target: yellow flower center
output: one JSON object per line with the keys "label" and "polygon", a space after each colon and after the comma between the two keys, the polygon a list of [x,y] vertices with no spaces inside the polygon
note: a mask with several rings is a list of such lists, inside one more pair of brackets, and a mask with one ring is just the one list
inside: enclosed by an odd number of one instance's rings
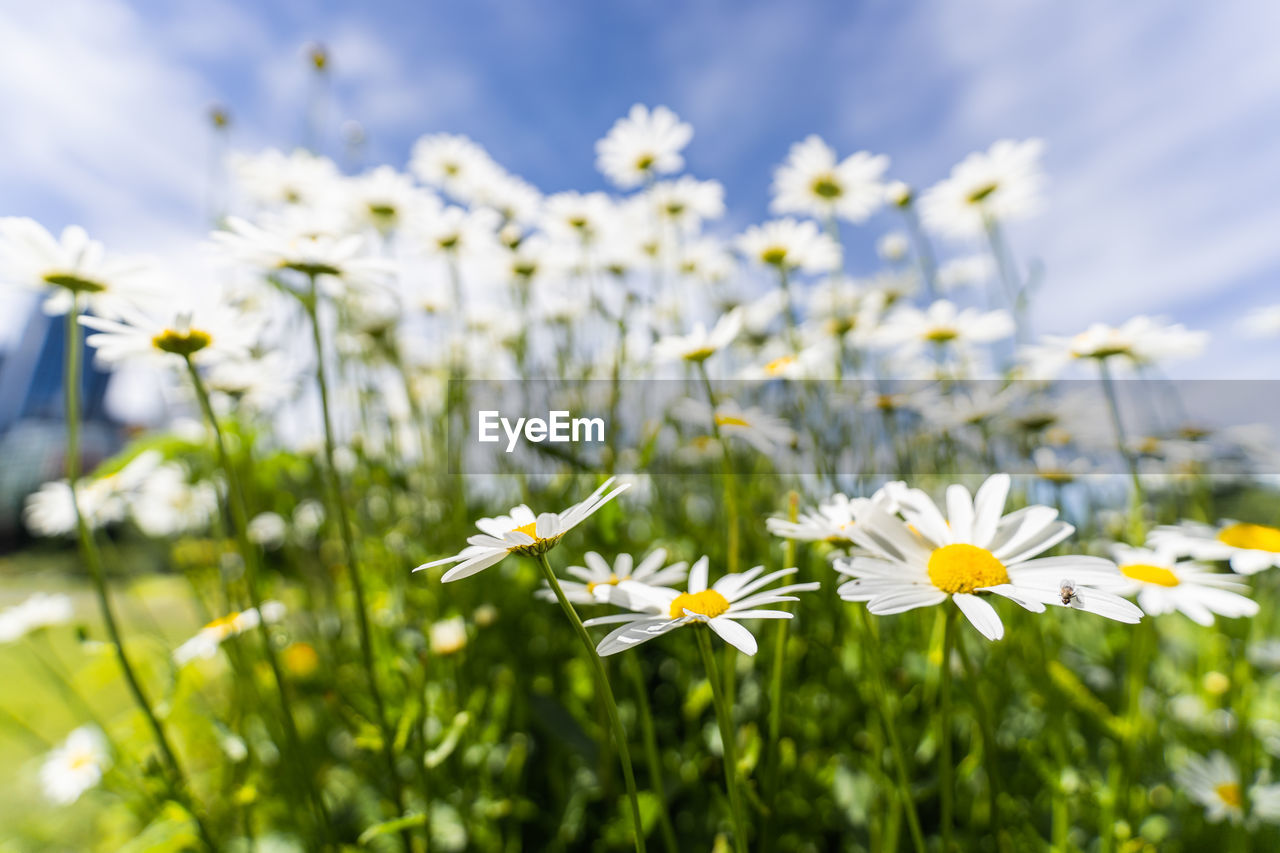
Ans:
{"label": "yellow flower center", "polygon": [[103,284],[83,277],[75,273],[50,272],[43,277],[45,282],[53,286],[61,287],[76,293],[99,293],[107,290],[107,286]]}
{"label": "yellow flower center", "polygon": [[828,174],[824,174],[815,179],[812,184],[812,191],[821,198],[828,200],[836,198],[842,195],[842,189],[833,175]]}
{"label": "yellow flower center", "polygon": [[1239,808],[1242,804],[1242,794],[1241,787],[1238,783],[1230,782],[1217,784],[1214,788],[1216,795],[1226,804],[1232,807]]}
{"label": "yellow flower center", "polygon": [[166,329],[152,338],[152,345],[162,351],[183,356],[189,356],[209,346],[213,339],[208,333],[195,329],[191,329],[181,332],[170,329]]}
{"label": "yellow flower center", "polygon": [[945,343],[953,340],[958,337],[958,330],[948,327],[934,327],[926,331],[924,335],[924,339],[931,342],[940,343]]}
{"label": "yellow flower center", "polygon": [[1280,552],[1280,529],[1262,525],[1247,523],[1237,523],[1227,527],[1218,534],[1219,541],[1232,547],[1250,550],[1255,550],[1271,552]]}
{"label": "yellow flower center", "polygon": [[682,618],[687,610],[710,618],[714,618],[721,615],[727,611],[730,605],[727,599],[720,593],[712,589],[696,593],[682,593],[673,600],[669,612],[669,618],[674,619]]}
{"label": "yellow flower center", "polygon": [[216,630],[225,628],[230,626],[242,615],[238,612],[233,612],[214,620],[207,624],[204,628]]}
{"label": "yellow flower center", "polygon": [[710,347],[703,347],[686,352],[683,356],[685,360],[693,362],[701,362],[705,360],[715,353],[714,349]]}
{"label": "yellow flower center", "polygon": [[509,545],[508,552],[526,555],[535,555],[548,552],[558,541],[561,536],[539,537],[536,531],[537,524],[536,520],[516,527],[510,532],[517,532],[526,534],[534,540],[530,543],[517,545]]}
{"label": "yellow flower center", "polygon": [[978,589],[1009,583],[1010,579],[1004,565],[988,550],[969,544],[953,544],[934,549],[928,561],[927,570],[930,581],[939,589],[949,593],[970,593]]}
{"label": "yellow flower center", "polygon": [[646,153],[637,157],[635,165],[637,170],[642,171],[648,171],[653,165],[656,158],[650,154]]}
{"label": "yellow flower center", "polygon": [[787,257],[787,251],[785,247],[773,246],[764,249],[760,254],[760,258],[764,263],[775,266],[782,266]]}
{"label": "yellow flower center", "polygon": [[749,427],[750,423],[741,417],[733,415],[721,414],[716,414],[713,419],[718,426],[732,426]]}
{"label": "yellow flower center", "polygon": [[605,585],[616,585],[621,581],[615,573],[611,573],[606,581],[588,582],[586,586],[587,593],[593,593],[596,588]]}
{"label": "yellow flower center", "polygon": [[967,197],[967,201],[972,204],[980,204],[998,189],[998,184],[992,181],[991,183],[983,185],[970,192]]}
{"label": "yellow flower center", "polygon": [[765,372],[770,375],[776,375],[797,361],[796,355],[785,355],[769,362],[765,367]]}
{"label": "yellow flower center", "polygon": [[1144,583],[1152,584],[1169,587],[1174,587],[1180,584],[1179,578],[1168,568],[1147,564],[1129,564],[1120,566],[1120,570],[1125,576]]}
{"label": "yellow flower center", "polygon": [[94,757],[89,752],[79,752],[74,754],[69,758],[68,765],[69,769],[74,770],[78,770],[94,764]]}

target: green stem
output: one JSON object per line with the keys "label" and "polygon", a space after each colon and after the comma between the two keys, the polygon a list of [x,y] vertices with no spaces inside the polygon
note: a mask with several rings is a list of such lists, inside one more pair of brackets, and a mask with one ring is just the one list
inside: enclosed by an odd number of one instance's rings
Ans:
{"label": "green stem", "polygon": [[940,703],[938,719],[939,731],[939,744],[942,853],[950,853],[953,848],[953,829],[955,784],[952,760],[952,679],[950,663],[954,640],[956,608],[947,603],[946,608],[940,667]]}
{"label": "green stem", "polygon": [[901,209],[916,250],[917,261],[920,267],[925,288],[926,297],[932,302],[937,296],[937,266],[932,247],[920,223],[919,218],[912,203],[908,203]]}
{"label": "green stem", "polygon": [[1112,422],[1118,449],[1128,469],[1133,487],[1130,510],[1130,531],[1134,544],[1141,544],[1146,536],[1142,516],[1145,498],[1136,458],[1129,447],[1120,411],[1114,383],[1106,358],[1099,358],[1098,362],[1100,378]]}
{"label": "green stem", "polygon": [[79,300],[75,295],[66,317],[66,340],[64,384],[67,450],[65,465],[74,508],[79,546],[91,579],[103,621],[130,693],[146,719],[166,769],[166,780],[171,796],[187,810],[195,824],[203,845],[212,852],[218,849],[205,823],[197,813],[190,795],[186,777],[163,727],[143,689],[125,649],[114,609],[111,603],[101,558],[86,520],[80,508],[77,491],[79,476],[79,408],[81,335],[78,322]]}
{"label": "green stem", "polygon": [[715,415],[716,404],[710,378],[704,361],[697,361],[697,368],[707,399],[709,410],[710,425],[713,437],[722,450],[724,491],[724,498],[728,516],[728,531],[726,572],[732,574],[738,571],[740,543],[740,515],[737,490],[734,485],[733,463],[730,448],[721,431]]}
{"label": "green stem", "polygon": [[[335,459],[335,443],[330,406],[323,333],[318,313],[318,298],[317,277],[313,274],[308,276],[309,292],[303,302],[310,322],[316,359],[316,374],[320,395],[324,431],[325,475],[330,512],[336,513],[346,563],[354,595],[361,654],[380,732],[390,782],[398,815],[404,813],[404,795],[394,755],[394,732],[390,725],[378,683],[365,591],[356,553],[353,530],[347,506],[344,500]],[[405,844],[410,847],[406,831]]]}
{"label": "green stem", "polygon": [[881,664],[882,657],[878,639],[865,607],[858,607],[863,631],[863,639],[868,651],[864,663],[870,672],[874,697],[886,731],[895,768],[895,775],[899,790],[899,798],[905,812],[914,848],[919,853],[925,853],[926,846],[910,781],[909,773],[893,713],[891,709]]}
{"label": "green stem", "polygon": [[633,683],[645,752],[650,775],[650,784],[660,803],[659,818],[664,844],[669,853],[678,853],[679,847],[668,811],[668,805],[663,778],[663,770],[644,677],[638,658],[633,655],[627,655],[624,664]]}
{"label": "green stem", "polygon": [[955,645],[968,683],[983,742],[983,760],[988,778],[987,786],[991,828],[997,839],[998,847],[1002,827],[999,805],[998,771],[996,759],[996,742],[990,713],[980,691],[980,680],[965,648],[965,644],[963,639]]}
{"label": "green stem", "polygon": [[536,559],[545,579],[555,595],[560,606],[582,644],[592,664],[597,690],[605,697],[614,742],[622,768],[631,809],[633,835],[636,851],[644,853],[645,847],[644,832],[630,754],[625,730],[622,725],[617,706],[602,660],[580,618],[564,593],[546,557],[545,552],[538,552]]}
{"label": "green stem", "polygon": [[735,850],[739,853],[747,853],[747,829],[737,779],[738,772],[736,754],[736,734],[732,716],[732,709],[723,684],[711,645],[709,626],[700,623],[694,626],[708,679],[711,684],[715,708],[721,735],[726,786],[733,818]]}
{"label": "green stem", "polygon": [[[231,520],[233,531],[244,566],[246,586],[250,605],[262,616],[261,569],[257,547],[248,539],[249,517],[243,484],[228,451],[225,437],[212,405],[206,386],[189,355],[184,360],[200,407],[214,437],[219,463],[227,478],[226,492],[222,497],[224,508]],[[303,769],[304,786],[315,810],[323,834],[330,834],[329,817],[311,771],[309,757],[301,742],[285,679],[267,621],[259,617],[257,628],[261,644],[278,691],[286,737],[290,750]]]}

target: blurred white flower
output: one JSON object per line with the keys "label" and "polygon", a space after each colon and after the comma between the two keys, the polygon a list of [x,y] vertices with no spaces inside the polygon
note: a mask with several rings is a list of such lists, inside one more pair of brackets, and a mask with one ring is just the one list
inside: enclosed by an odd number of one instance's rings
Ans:
{"label": "blurred white flower", "polygon": [[483,172],[491,168],[492,160],[485,150],[466,136],[443,133],[424,135],[416,141],[412,150],[409,168],[424,184],[441,189],[460,201],[470,201],[470,189]]}
{"label": "blurred white flower", "polygon": [[442,656],[454,654],[462,650],[467,645],[467,637],[466,624],[462,617],[456,616],[435,622],[429,627],[429,644],[432,654]]}
{"label": "blurred white flower", "polygon": [[164,310],[163,319],[157,319],[158,308],[150,313],[131,306],[121,306],[116,319],[82,315],[79,322],[93,332],[86,337],[87,344],[95,348],[95,359],[107,365],[136,360],[146,360],[163,364],[187,358],[199,366],[213,365],[226,360],[246,357],[258,337],[260,328],[255,319],[215,299],[197,297],[194,292],[174,299]]}
{"label": "blurred white flower", "polygon": [[328,201],[335,196],[340,174],[335,164],[327,158],[299,149],[287,155],[276,149],[268,149],[256,154],[235,152],[230,155],[229,162],[230,171],[238,191],[256,204],[265,206],[314,205]]}
{"label": "blurred white flower", "polygon": [[788,218],[770,221],[747,229],[736,241],[738,249],[752,262],[786,271],[798,269],[807,273],[831,272],[841,264],[841,247],[828,235],[820,231],[815,223],[807,220],[803,222]]}
{"label": "blurred white flower", "polygon": [[95,726],[90,725],[74,729],[62,744],[48,754],[40,768],[40,782],[45,796],[56,805],[70,805],[88,790],[98,785],[111,763],[107,742],[101,731]]}
{"label": "blurred white flower", "polygon": [[1202,351],[1208,337],[1206,332],[1188,330],[1181,324],[1169,325],[1156,318],[1138,315],[1116,328],[1097,322],[1083,332],[1071,337],[1045,335],[1039,344],[1023,347],[1019,354],[1029,375],[1036,378],[1052,378],[1073,362],[1090,360],[1111,362],[1114,358],[1127,366],[1144,366],[1173,359],[1194,357]]}
{"label": "blurred white flower", "polygon": [[656,363],[683,361],[698,363],[702,362],[733,342],[742,329],[743,313],[742,308],[735,308],[719,318],[710,332],[701,321],[686,335],[669,335],[658,340],[653,346],[652,357]]}
{"label": "blurred white flower", "polygon": [[1190,798],[1201,804],[1206,810],[1206,818],[1214,824],[1228,818],[1233,824],[1243,821],[1243,794],[1238,773],[1235,767],[1221,751],[1215,751],[1206,758],[1195,755],[1190,756],[1176,774],[1176,780]]}
{"label": "blurred white flower", "polygon": [[946,237],[970,238],[982,235],[989,223],[1012,221],[1030,216],[1038,210],[1045,178],[1040,166],[1043,141],[1036,139],[1020,141],[1006,139],[995,142],[988,151],[972,153],[953,168],[949,177],[926,191],[920,199],[921,218],[926,227]]}
{"label": "blurred white flower", "polygon": [[13,642],[36,630],[69,622],[73,616],[73,605],[70,597],[66,595],[37,592],[21,603],[0,612],[0,643]]}
{"label": "blurred white flower", "polygon": [[672,408],[673,416],[698,428],[708,429],[713,421],[717,430],[725,440],[732,438],[740,439],[758,451],[767,455],[773,454],[781,448],[790,448],[797,442],[798,436],[785,420],[767,413],[759,407],[742,407],[734,401],[726,401],[713,409],[704,401],[685,397]]}
{"label": "blurred white flower", "polygon": [[765,605],[796,601],[795,592],[816,590],[821,585],[816,582],[789,584],[768,589],[769,584],[795,573],[798,569],[788,568],[765,574],[762,565],[744,572],[725,575],[708,587],[708,558],[704,556],[695,563],[689,573],[687,591],[629,581],[620,584],[620,590],[631,612],[594,618],[583,623],[589,627],[606,624],[623,623],[599,642],[596,652],[602,656],[612,655],[687,625],[702,623],[743,654],[754,655],[759,647],[755,638],[738,620],[751,619],[791,619],[794,615],[784,610],[760,609]]}
{"label": "blurred white flower", "polygon": [[1007,338],[1014,333],[1014,320],[1005,310],[985,312],[975,308],[960,309],[949,300],[936,300],[923,310],[909,305],[899,306],[889,313],[875,335],[879,345],[898,347],[903,355],[909,355],[919,351],[927,345],[941,346],[946,345],[961,348],[988,343]]}
{"label": "blurred white flower", "polygon": [[651,109],[641,104],[635,104],[626,116],[615,123],[606,136],[596,143],[597,169],[618,187],[625,189],[636,187],[658,174],[670,174],[680,171],[685,163],[680,153],[693,137],[693,128],[688,124],[681,122],[675,113],[663,105]]}
{"label": "blurred white flower", "polygon": [[[628,606],[628,599],[620,584],[627,581],[642,583],[651,586],[668,586],[683,583],[688,575],[688,564],[683,561],[667,565],[667,550],[658,547],[637,564],[630,553],[618,553],[611,564],[597,552],[589,551],[584,556],[585,566],[570,566],[565,571],[578,580],[560,582],[564,594],[571,602],[583,604],[611,603],[623,607]],[[543,587],[535,592],[540,599],[556,601],[554,593],[544,582]]]}
{"label": "blurred white flower", "polygon": [[984,285],[994,277],[997,271],[995,263],[989,254],[984,253],[955,258],[947,261],[938,268],[936,276],[936,284],[941,291],[948,292],[967,287],[979,287]]}
{"label": "blurred white flower", "polygon": [[685,233],[695,233],[705,221],[717,219],[724,215],[724,186],[717,181],[701,181],[691,176],[683,176],[673,181],[659,181],[641,195],[634,198],[651,214],[653,221],[668,223]]}
{"label": "blurred white flower", "polygon": [[891,232],[882,236],[877,242],[876,246],[877,252],[882,259],[894,263],[904,260],[910,252],[910,242],[908,236],[901,232]]}
{"label": "blurred white flower", "polygon": [[217,511],[218,503],[216,489],[209,481],[190,482],[187,471],[177,464],[167,463],[157,468],[140,483],[135,493],[130,496],[129,501],[131,515],[141,531],[150,537],[167,538],[181,534],[198,532],[206,528]]}
{"label": "blurred white flower", "polygon": [[276,217],[258,225],[237,217],[230,217],[225,221],[226,229],[214,232],[212,238],[230,260],[263,273],[290,271],[315,278],[327,292],[340,292],[339,283],[354,286],[367,286],[381,283],[396,269],[392,262],[368,254],[368,245],[363,236],[314,229],[305,217],[297,218]]}
{"label": "blurred white flower", "polygon": [[857,223],[865,222],[883,203],[885,196],[883,176],[889,165],[889,157],[860,151],[838,162],[834,151],[819,136],[811,135],[791,147],[786,162],[775,170],[770,211],[776,214],[792,213],[825,218],[835,216]]}
{"label": "blurred white flower", "polygon": [[267,601],[262,604],[261,613],[255,608],[230,613],[209,623],[174,651],[172,657],[175,665],[181,667],[194,660],[213,658],[222,642],[257,627],[262,622],[269,624],[279,622],[285,616],[285,606],[279,601]]}
{"label": "blurred white flower", "polygon": [[1176,525],[1158,527],[1150,533],[1149,544],[1153,547],[1198,560],[1229,561],[1232,571],[1244,575],[1251,575],[1280,565],[1280,528],[1265,525],[1223,520],[1216,526],[1185,520]]}
{"label": "blurred white flower", "polygon": [[1203,565],[1192,561],[1177,561],[1174,551],[1132,547],[1118,544],[1112,547],[1112,555],[1122,573],[1130,582],[1128,589],[1120,594],[1136,595],[1140,606],[1147,615],[1160,615],[1178,610],[1198,624],[1206,626],[1214,624],[1214,614],[1234,618],[1257,615],[1259,605],[1241,593],[1248,593],[1248,586],[1229,574],[1215,572]]}
{"label": "blurred white flower", "polygon": [[265,548],[272,549],[280,547],[284,542],[287,532],[287,523],[279,514],[272,512],[261,512],[250,520],[247,530],[247,535],[251,541]]}
{"label": "blurred white flower", "polygon": [[141,260],[108,255],[100,242],[90,239],[84,229],[77,226],[68,226],[57,239],[42,226],[30,218],[0,217],[0,282],[47,294],[42,306],[44,313],[55,316],[67,313],[77,297],[81,308],[102,316],[115,316],[121,306],[131,300],[154,298],[157,294],[149,264]]}

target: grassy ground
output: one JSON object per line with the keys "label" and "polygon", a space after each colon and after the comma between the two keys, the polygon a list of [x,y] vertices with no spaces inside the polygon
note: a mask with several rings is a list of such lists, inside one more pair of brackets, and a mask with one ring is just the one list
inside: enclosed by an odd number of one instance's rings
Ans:
{"label": "grassy ground", "polygon": [[[47,828],[57,822],[57,837],[73,844],[75,837],[93,830],[99,811],[92,795],[77,809],[52,809],[41,794],[38,776],[43,751],[33,734],[53,745],[61,741],[70,730],[89,721],[68,690],[59,688],[48,667],[64,672],[71,688],[91,703],[100,718],[113,720],[132,713],[133,706],[109,646],[99,643],[103,636],[96,600],[86,579],[76,574],[73,553],[35,549],[0,558],[0,608],[12,606],[36,591],[66,593],[73,598],[79,632],[61,630],[0,647],[0,678],[5,698],[4,707],[29,727],[31,732],[21,731],[7,721],[0,721],[0,851],[33,849],[23,839],[48,838]],[[154,672],[166,652],[194,632],[201,622],[193,606],[186,580],[170,575],[148,575],[117,579],[112,588],[134,654],[146,660]],[[152,678],[153,690],[160,679]]]}

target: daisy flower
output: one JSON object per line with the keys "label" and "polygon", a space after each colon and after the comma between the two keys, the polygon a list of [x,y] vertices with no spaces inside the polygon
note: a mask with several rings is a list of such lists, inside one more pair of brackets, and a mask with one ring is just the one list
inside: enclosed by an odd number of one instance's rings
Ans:
{"label": "daisy flower", "polygon": [[268,149],[256,154],[236,152],[230,156],[230,171],[239,193],[258,205],[271,206],[298,205],[314,205],[332,197],[340,177],[338,167],[327,158],[299,149],[287,155],[276,149]]}
{"label": "daisy flower", "polygon": [[921,219],[927,228],[948,237],[962,239],[981,236],[990,222],[1005,222],[1028,217],[1037,211],[1045,179],[1039,163],[1043,147],[1041,139],[1032,139],[1024,141],[1002,140],[995,142],[988,151],[972,153],[953,168],[949,176],[924,193],[920,200]]}
{"label": "daisy flower", "polygon": [[475,523],[481,533],[468,538],[468,546],[456,555],[423,564],[412,571],[420,571],[447,564],[457,564],[444,573],[441,581],[449,582],[470,576],[494,565],[513,553],[531,555],[544,554],[555,546],[564,535],[630,486],[628,482],[609,490],[615,479],[611,477],[584,500],[559,513],[545,512],[537,515],[526,505],[515,506],[508,515],[480,519]]}
{"label": "daisy flower", "polygon": [[106,365],[141,359],[165,363],[187,358],[199,366],[209,366],[227,361],[247,358],[261,328],[255,319],[219,301],[201,298],[197,305],[192,296],[175,300],[179,304],[168,309],[161,319],[134,306],[122,306],[116,319],[82,315],[79,323],[94,332],[85,338],[88,345],[95,348],[95,359]]}
{"label": "daisy flower", "polygon": [[[1057,519],[1057,509],[1035,505],[1003,514],[1011,480],[1006,473],[990,476],[974,496],[962,485],[951,485],[946,492],[947,516],[920,490],[912,490],[897,519],[874,503],[867,505],[849,534],[863,552],[835,562],[836,571],[853,579],[841,585],[837,593],[847,601],[867,602],[870,613],[885,615],[940,604],[950,599],[982,635],[994,641],[1004,636],[1003,623],[985,596],[991,593],[1010,599],[1032,612],[1044,612],[1045,605],[1070,606],[1123,622],[1138,623],[1143,612],[1115,593],[1126,583],[1111,561],[1086,555],[1031,559],[1072,535],[1074,526]],[[1063,588],[1069,584],[1080,593],[1065,603]]]}
{"label": "daisy flower", "polygon": [[814,222],[785,218],[750,227],[736,241],[738,250],[752,262],[773,267],[783,272],[798,269],[808,273],[828,272],[839,267],[841,260],[840,245],[828,235],[820,231]]}
{"label": "daisy flower", "polygon": [[892,232],[882,236],[876,243],[877,254],[883,259],[892,263],[900,262],[907,257],[911,249],[909,237],[905,233],[899,232]]}
{"label": "daisy flower", "polygon": [[385,234],[394,230],[403,222],[405,215],[420,202],[420,196],[426,192],[415,187],[410,177],[389,166],[383,165],[348,181],[346,187],[352,216],[357,224],[369,226]]}
{"label": "daisy flower", "polygon": [[821,541],[844,547],[852,545],[850,532],[856,522],[857,513],[872,499],[864,498],[850,498],[840,492],[819,504],[816,510],[800,513],[795,522],[779,517],[771,517],[766,520],[767,531],[780,538],[811,542]]}
{"label": "daisy flower", "polygon": [[[612,565],[596,551],[587,552],[584,557],[585,567],[573,566],[566,569],[567,573],[575,577],[579,581],[561,581],[562,590],[571,602],[583,604],[611,603],[626,607],[628,599],[619,586],[625,582],[642,583],[651,586],[667,586],[683,583],[688,575],[688,564],[684,561],[666,565],[667,551],[658,547],[637,565],[630,553],[617,554]],[[545,586],[536,593],[538,597],[550,601],[556,600],[553,592]]]}
{"label": "daisy flower", "polygon": [[465,136],[445,133],[424,135],[416,141],[412,150],[409,168],[423,183],[443,190],[461,201],[470,201],[468,188],[476,184],[476,179],[493,167],[493,161],[484,148]]}
{"label": "daisy flower", "polygon": [[543,207],[541,225],[550,237],[580,246],[593,242],[608,230],[617,216],[613,203],[607,195],[601,192],[583,193],[568,191],[552,195],[547,198]]}
{"label": "daisy flower", "polygon": [[717,219],[724,215],[724,186],[717,181],[701,181],[691,176],[683,176],[673,181],[662,181],[655,184],[636,200],[654,220],[669,223],[686,234],[696,232],[705,221]]}
{"label": "daisy flower", "polygon": [[651,109],[641,104],[635,104],[627,116],[618,120],[605,137],[596,142],[597,169],[617,186],[624,189],[637,187],[657,174],[670,174],[680,171],[685,164],[680,153],[693,137],[693,129],[689,124],[681,122],[676,114],[664,105]]}
{"label": "daisy flower", "polygon": [[703,426],[713,422],[719,435],[726,439],[736,436],[764,454],[772,454],[780,447],[791,447],[797,442],[797,434],[785,420],[767,413],[759,407],[742,407],[732,400],[716,406],[713,410],[706,402],[686,397],[673,408],[673,416],[697,426]]}
{"label": "daisy flower", "polygon": [[874,336],[881,345],[898,347],[901,355],[912,355],[928,345],[951,345],[962,348],[975,344],[989,343],[1012,336],[1015,328],[1013,318],[1004,310],[985,312],[975,308],[960,309],[949,300],[936,300],[923,310],[907,305],[900,306],[887,316]]}
{"label": "daisy flower", "polygon": [[98,785],[111,763],[107,742],[101,731],[96,726],[83,726],[72,731],[62,744],[49,753],[42,764],[39,774],[41,786],[46,797],[57,805],[70,805],[88,790]]}
{"label": "daisy flower", "polygon": [[1208,626],[1213,624],[1215,614],[1231,618],[1257,615],[1259,604],[1242,594],[1248,591],[1248,587],[1228,574],[1214,572],[1208,567],[1193,561],[1177,561],[1175,552],[1168,549],[1137,548],[1118,544],[1113,546],[1112,553],[1121,573],[1130,580],[1129,588],[1120,594],[1136,595],[1141,608],[1147,615],[1159,615],[1177,610],[1200,625]]}
{"label": "daisy flower", "polygon": [[759,609],[763,606],[799,600],[791,593],[818,589],[820,584],[816,582],[790,584],[766,589],[773,582],[798,572],[796,568],[781,569],[766,575],[762,565],[745,572],[725,575],[708,588],[708,558],[703,556],[690,569],[687,591],[645,585],[630,581],[620,584],[620,591],[626,595],[631,613],[610,615],[587,620],[584,626],[624,623],[600,641],[596,651],[602,656],[612,655],[683,626],[703,622],[723,639],[745,654],[754,655],[758,649],[755,637],[737,620],[750,619],[791,619],[794,615],[784,610]]}
{"label": "daisy flower", "polygon": [[276,217],[259,226],[238,217],[228,217],[225,230],[214,232],[212,239],[231,260],[266,273],[288,271],[318,278],[326,289],[338,292],[333,283],[339,281],[355,287],[380,283],[395,269],[389,261],[368,255],[365,237],[340,232],[307,221],[306,217],[284,218]]}
{"label": "daisy flower", "polygon": [[262,602],[261,610],[254,608],[230,613],[207,624],[191,638],[180,645],[172,654],[174,664],[180,667],[196,659],[210,659],[215,655],[222,642],[256,628],[262,623],[271,624],[281,620],[285,613],[285,605],[277,601]]}
{"label": "daisy flower", "polygon": [[1138,315],[1116,328],[1097,322],[1077,335],[1069,337],[1045,335],[1040,344],[1024,347],[1020,354],[1030,376],[1048,378],[1056,375],[1073,362],[1092,361],[1109,362],[1116,358],[1132,366],[1144,366],[1172,359],[1194,357],[1203,349],[1208,337],[1206,332],[1188,330],[1181,324],[1168,325],[1156,318]]}
{"label": "daisy flower", "polygon": [[108,255],[100,242],[90,239],[84,228],[69,225],[57,238],[30,218],[0,217],[0,281],[48,294],[41,307],[45,314],[55,316],[67,313],[78,298],[81,308],[103,316],[114,316],[121,305],[129,300],[155,296],[155,290],[150,281],[151,272],[146,264],[138,260]]}
{"label": "daisy flower", "polygon": [[743,324],[743,310],[738,307],[721,316],[710,331],[699,321],[687,335],[669,335],[658,340],[653,346],[652,357],[658,363],[679,361],[702,362],[730,344],[738,336]]}
{"label": "daisy flower", "polygon": [[1215,751],[1206,758],[1196,755],[1191,755],[1176,775],[1176,780],[1190,798],[1201,804],[1206,809],[1208,821],[1215,823],[1228,819],[1233,823],[1240,823],[1243,819],[1243,794],[1238,772],[1230,760],[1221,751]]}
{"label": "daisy flower", "polygon": [[73,618],[73,604],[68,595],[37,592],[21,603],[0,612],[0,643],[13,642],[34,631],[68,622]]}
{"label": "daisy flower", "polygon": [[1198,560],[1228,561],[1233,571],[1243,575],[1251,575],[1280,565],[1280,528],[1257,524],[1224,520],[1216,527],[1193,521],[1184,521],[1176,525],[1160,526],[1150,533],[1149,541],[1153,548],[1163,549]]}
{"label": "daisy flower", "polygon": [[882,178],[889,165],[889,157],[861,151],[837,162],[835,151],[815,134],[791,146],[786,162],[775,170],[770,211],[776,214],[794,213],[824,218],[835,216],[857,223],[865,222],[886,199]]}

